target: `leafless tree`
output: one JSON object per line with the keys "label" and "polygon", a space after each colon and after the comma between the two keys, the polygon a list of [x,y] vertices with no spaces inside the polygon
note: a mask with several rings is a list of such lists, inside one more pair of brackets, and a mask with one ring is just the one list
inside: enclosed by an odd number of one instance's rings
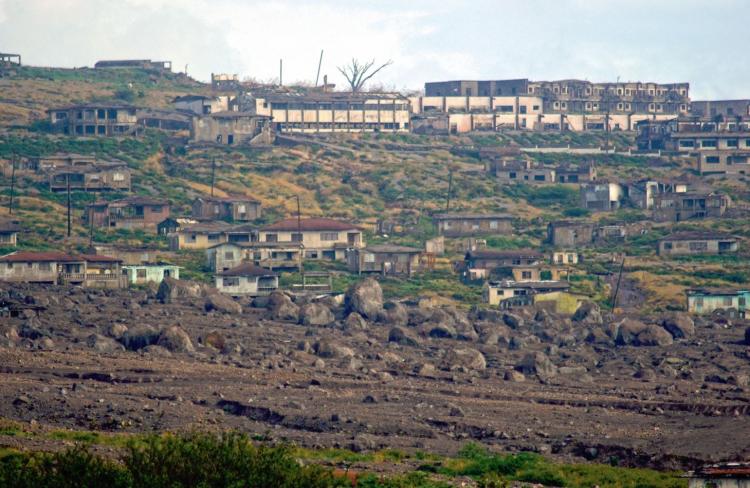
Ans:
{"label": "leafless tree", "polygon": [[350,86],[352,92],[359,92],[363,88],[364,84],[380,71],[393,63],[393,61],[389,60],[375,68],[375,58],[370,61],[362,62],[353,57],[349,64],[337,68],[346,79]]}

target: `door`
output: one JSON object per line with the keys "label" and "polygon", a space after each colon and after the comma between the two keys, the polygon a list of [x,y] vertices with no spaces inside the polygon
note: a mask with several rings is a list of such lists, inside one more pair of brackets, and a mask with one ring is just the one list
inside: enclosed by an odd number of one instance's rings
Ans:
{"label": "door", "polygon": [[171,277],[171,271],[169,270],[164,270],[163,275],[164,278],[168,278]]}

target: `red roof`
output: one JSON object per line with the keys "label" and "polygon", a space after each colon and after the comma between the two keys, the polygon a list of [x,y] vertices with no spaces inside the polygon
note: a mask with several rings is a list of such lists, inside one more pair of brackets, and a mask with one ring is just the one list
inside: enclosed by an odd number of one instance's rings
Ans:
{"label": "red roof", "polygon": [[325,218],[311,218],[301,219],[298,227],[298,220],[295,218],[290,218],[264,227],[259,230],[264,231],[296,231],[300,229],[303,231],[337,231],[360,230],[360,228],[348,222],[341,221]]}
{"label": "red roof", "polygon": [[0,262],[80,262],[84,259],[79,257],[59,252],[43,252],[23,251],[19,251],[0,257]]}

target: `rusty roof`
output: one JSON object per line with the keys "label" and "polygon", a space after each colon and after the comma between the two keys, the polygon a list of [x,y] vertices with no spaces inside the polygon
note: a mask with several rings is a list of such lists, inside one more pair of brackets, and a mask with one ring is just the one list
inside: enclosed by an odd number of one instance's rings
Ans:
{"label": "rusty roof", "polygon": [[360,230],[360,228],[348,222],[324,218],[317,217],[315,218],[304,218],[299,221],[295,218],[286,219],[261,228],[260,231],[297,231],[298,229],[304,231],[335,231]]}
{"label": "rusty roof", "polygon": [[418,254],[422,252],[422,249],[404,246],[385,244],[380,245],[373,245],[365,247],[365,251],[375,254],[393,253],[394,254]]}
{"label": "rusty roof", "polygon": [[244,263],[231,269],[217,273],[220,276],[276,276],[276,273],[270,270],[255,265],[251,263]]}
{"label": "rusty roof", "polygon": [[83,258],[60,252],[46,252],[24,251],[19,251],[0,257],[0,262],[82,262]]}
{"label": "rusty roof", "polygon": [[467,258],[493,259],[514,258],[527,258],[540,259],[544,258],[544,254],[540,252],[531,249],[509,250],[500,250],[485,249],[472,251],[467,253]]}
{"label": "rusty roof", "polygon": [[726,233],[712,232],[683,232],[681,233],[675,233],[661,239],[661,241],[672,241],[695,240],[709,240],[738,239],[738,237]]}

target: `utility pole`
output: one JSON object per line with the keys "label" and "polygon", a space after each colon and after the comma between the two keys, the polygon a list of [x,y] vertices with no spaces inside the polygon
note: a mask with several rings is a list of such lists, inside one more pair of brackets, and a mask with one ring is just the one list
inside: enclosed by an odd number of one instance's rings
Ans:
{"label": "utility pole", "polygon": [[214,196],[215,176],[215,158],[212,158],[211,173],[211,190],[210,194],[212,198]]}
{"label": "utility pole", "polygon": [[612,307],[613,311],[615,310],[617,303],[617,299],[619,291],[622,276],[625,262],[625,256],[623,256],[623,258],[619,272],[618,279],[617,281],[615,290],[612,301]]}
{"label": "utility pole", "polygon": [[71,204],[70,181],[70,175],[69,171],[66,175],[67,199],[67,236],[71,238]]}
{"label": "utility pole", "polygon": [[319,61],[316,77],[315,85],[317,88],[319,79],[321,68],[323,56],[323,50],[321,50]]}
{"label": "utility pole", "polygon": [[280,87],[283,86],[283,59],[280,59],[279,64],[279,85]]}
{"label": "utility pole", "polygon": [[453,173],[453,169],[452,167],[449,171],[449,183],[447,196],[446,203],[446,210],[447,212],[450,208],[450,204],[452,188]]}
{"label": "utility pole", "polygon": [[9,215],[12,215],[13,211],[14,196],[15,182],[16,158],[15,152],[11,157],[11,166],[12,164],[11,177],[10,195],[9,206]]}

